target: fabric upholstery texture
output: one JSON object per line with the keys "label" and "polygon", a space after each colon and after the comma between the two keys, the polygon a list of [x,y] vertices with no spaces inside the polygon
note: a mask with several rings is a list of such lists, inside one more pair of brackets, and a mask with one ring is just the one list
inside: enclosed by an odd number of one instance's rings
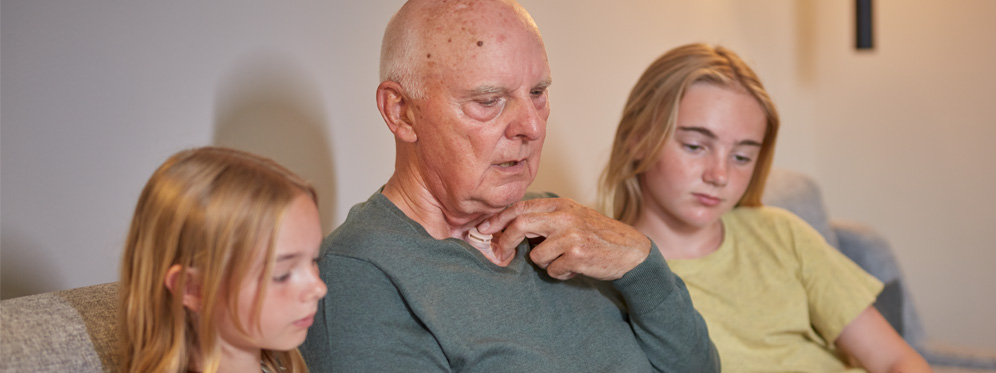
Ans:
{"label": "fabric upholstery texture", "polygon": [[0,372],[117,372],[116,352],[117,348],[117,302],[118,286],[115,282],[9,299],[0,303]]}

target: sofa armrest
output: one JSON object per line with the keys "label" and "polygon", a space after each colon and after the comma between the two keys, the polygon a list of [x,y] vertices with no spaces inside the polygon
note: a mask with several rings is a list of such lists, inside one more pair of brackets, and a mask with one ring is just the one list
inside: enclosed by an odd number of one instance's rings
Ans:
{"label": "sofa armrest", "polygon": [[830,223],[840,245],[840,251],[872,275],[884,283],[888,283],[902,278],[898,263],[889,244],[882,235],[867,224],[851,221],[835,220]]}
{"label": "sofa armrest", "polygon": [[870,274],[882,282],[884,287],[875,302],[875,306],[897,332],[905,338],[911,345],[916,344],[918,339],[922,334],[918,319],[911,304],[907,304],[910,300],[896,259],[887,241],[876,231],[866,224],[849,221],[835,221],[830,222],[832,229],[837,237],[840,251]]}
{"label": "sofa armrest", "polygon": [[900,334],[906,339],[908,343],[920,352],[936,372],[996,372],[996,352],[942,344],[937,343],[926,338],[899,266],[891,247],[882,235],[866,224],[847,221],[832,221],[831,225],[840,245],[839,250],[884,284],[885,288],[876,300],[875,306]]}
{"label": "sofa armrest", "polygon": [[0,356],[0,372],[117,372],[117,301],[118,283],[103,284],[10,299],[0,302]]}
{"label": "sofa armrest", "polygon": [[[972,348],[964,346],[957,346],[933,341],[928,338],[920,347],[920,352],[935,369],[936,372],[960,371],[978,373],[987,372],[996,372],[996,351]],[[944,367],[949,369],[939,369],[936,367]]]}

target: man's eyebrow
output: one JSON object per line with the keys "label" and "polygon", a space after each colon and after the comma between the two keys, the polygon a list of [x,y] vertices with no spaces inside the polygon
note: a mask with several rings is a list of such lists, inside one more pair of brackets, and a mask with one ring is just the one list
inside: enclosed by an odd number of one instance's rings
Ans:
{"label": "man's eyebrow", "polygon": [[[708,129],[703,127],[693,126],[682,126],[677,128],[678,130],[683,131],[694,132],[699,133],[711,139],[716,139],[717,137],[712,131]],[[743,140],[737,143],[737,145],[746,146],[755,146],[760,147],[763,145],[759,142],[751,139],[746,139],[748,140]]]}
{"label": "man's eyebrow", "polygon": [[[468,91],[469,95],[474,96],[495,94],[498,93],[502,93],[507,90],[503,88],[498,86],[487,85],[483,85],[475,88]],[[532,89],[537,89],[544,90],[548,88],[552,83],[552,79],[547,79],[542,81],[535,85]]]}
{"label": "man's eyebrow", "polygon": [[544,90],[548,88],[552,83],[552,79],[546,79],[538,83],[535,87],[534,85],[534,89],[540,89]]}
{"label": "man's eyebrow", "polygon": [[500,93],[506,91],[502,88],[497,86],[486,85],[484,86],[477,87],[468,91],[472,96],[485,95]]}

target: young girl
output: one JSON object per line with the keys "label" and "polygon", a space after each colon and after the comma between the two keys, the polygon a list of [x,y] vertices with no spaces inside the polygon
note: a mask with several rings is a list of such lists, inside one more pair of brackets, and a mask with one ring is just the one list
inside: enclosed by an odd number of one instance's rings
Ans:
{"label": "young girl", "polygon": [[154,172],[139,197],[122,259],[120,321],[123,372],[307,372],[297,346],[302,343],[315,315],[318,300],[327,292],[319,276],[316,261],[322,236],[314,189],[310,184],[275,162],[249,153],[226,148],[206,147],[176,153]]}
{"label": "young girl", "polygon": [[931,371],[924,360],[898,335],[872,305],[883,285],[827,244],[817,232],[788,211],[762,206],[760,199],[772,159],[779,123],[775,107],[754,72],[734,53],[722,47],[694,44],[673,49],[651,64],[634,87],[624,109],[609,162],[603,174],[600,195],[604,210],[619,220],[634,225],[656,243],[674,271],[686,282],[694,304],[705,319],[726,371],[843,371],[855,362],[871,372],[904,371]]}

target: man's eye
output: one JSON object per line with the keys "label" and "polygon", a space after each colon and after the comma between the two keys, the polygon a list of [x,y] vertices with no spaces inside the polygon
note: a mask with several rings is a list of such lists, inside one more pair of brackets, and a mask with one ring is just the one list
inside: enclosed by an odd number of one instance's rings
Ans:
{"label": "man's eye", "polygon": [[542,96],[545,92],[545,90],[535,89],[537,90],[533,90],[529,93],[534,97],[537,97]]}
{"label": "man's eye", "polygon": [[479,104],[486,107],[490,107],[494,106],[499,103],[500,99],[496,98],[492,98],[492,99],[478,101]]}

